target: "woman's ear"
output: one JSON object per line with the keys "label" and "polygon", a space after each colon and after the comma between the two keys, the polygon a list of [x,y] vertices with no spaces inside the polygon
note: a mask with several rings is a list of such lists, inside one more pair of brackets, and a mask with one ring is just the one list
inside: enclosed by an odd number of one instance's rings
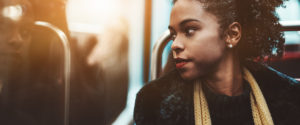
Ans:
{"label": "woman's ear", "polygon": [[230,48],[232,48],[236,46],[240,40],[241,38],[242,32],[242,28],[240,24],[241,23],[235,22],[233,22],[233,23],[229,25],[227,30],[226,31],[226,38],[225,36],[226,40],[225,38],[226,45]]}

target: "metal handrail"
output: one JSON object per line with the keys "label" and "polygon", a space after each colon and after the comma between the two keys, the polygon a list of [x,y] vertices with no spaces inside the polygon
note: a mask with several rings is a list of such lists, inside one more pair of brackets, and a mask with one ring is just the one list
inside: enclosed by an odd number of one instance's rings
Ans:
{"label": "metal handrail", "polygon": [[64,52],[64,68],[65,92],[65,97],[64,104],[65,102],[64,109],[64,125],[69,125],[69,112],[70,94],[70,82],[71,64],[71,53],[70,48],[69,41],[65,33],[57,27],[47,22],[41,21],[35,21],[35,23],[34,23],[36,26],[45,27],[52,30],[53,31],[57,34],[60,39],[63,46]]}
{"label": "metal handrail", "polygon": [[280,21],[281,25],[283,26],[282,30],[285,31],[300,31],[300,21]]}
{"label": "metal handrail", "polygon": [[[151,65],[150,76],[151,80],[155,80],[159,75],[160,72],[162,68],[161,67],[161,61],[162,53],[167,44],[170,40],[170,33],[168,29],[167,31],[165,31],[163,35],[155,42],[152,52],[151,57],[151,62],[150,67]],[[300,21],[280,21],[283,27],[282,26],[282,31],[300,31]]]}
{"label": "metal handrail", "polygon": [[150,69],[151,75],[150,73],[151,77],[150,76],[151,80],[155,80],[158,76],[161,69],[160,64],[161,66],[161,58],[163,50],[167,44],[170,40],[170,31],[168,30],[166,31],[165,31],[161,37],[157,40],[153,48],[151,56],[151,71]]}

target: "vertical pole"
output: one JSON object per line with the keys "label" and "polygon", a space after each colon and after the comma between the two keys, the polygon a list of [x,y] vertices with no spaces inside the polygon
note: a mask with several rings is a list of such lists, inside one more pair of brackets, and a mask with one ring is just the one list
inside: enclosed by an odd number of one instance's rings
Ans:
{"label": "vertical pole", "polygon": [[143,82],[148,82],[149,78],[150,61],[150,57],[151,41],[151,30],[152,8],[152,0],[145,0],[145,10],[144,31],[144,64],[143,68],[144,68],[143,72],[144,76]]}

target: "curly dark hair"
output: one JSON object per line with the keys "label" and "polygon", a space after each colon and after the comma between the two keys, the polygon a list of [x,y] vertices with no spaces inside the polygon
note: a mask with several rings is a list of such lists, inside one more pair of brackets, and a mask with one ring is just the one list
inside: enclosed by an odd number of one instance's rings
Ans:
{"label": "curly dark hair", "polygon": [[[209,12],[213,14],[217,17],[220,24],[221,36],[224,37],[224,32],[231,23],[235,22],[239,22],[242,27],[242,36],[241,40],[237,46],[238,52],[241,59],[248,59],[268,57],[281,56],[283,52],[283,48],[285,40],[283,34],[281,30],[282,27],[277,16],[275,12],[276,7],[282,5],[285,0],[196,0],[203,3],[205,9]],[[175,4],[177,0],[173,0],[173,4]]]}

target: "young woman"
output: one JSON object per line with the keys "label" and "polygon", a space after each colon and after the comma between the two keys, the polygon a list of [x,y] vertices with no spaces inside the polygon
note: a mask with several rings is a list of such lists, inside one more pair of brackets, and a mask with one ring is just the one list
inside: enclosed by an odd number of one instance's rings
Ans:
{"label": "young woman", "polygon": [[168,72],[160,78],[144,86],[137,95],[134,118],[137,125],[151,124],[172,125],[221,125],[267,125],[280,124],[285,125],[296,124],[300,124],[300,86],[297,81],[263,64],[251,61],[258,58],[262,59],[263,57],[277,55],[282,55],[284,40],[282,32],[280,32],[281,27],[275,14],[275,8],[282,4],[284,0],[175,0],[171,15],[169,29],[173,38],[172,49],[173,58],[176,70]]}

